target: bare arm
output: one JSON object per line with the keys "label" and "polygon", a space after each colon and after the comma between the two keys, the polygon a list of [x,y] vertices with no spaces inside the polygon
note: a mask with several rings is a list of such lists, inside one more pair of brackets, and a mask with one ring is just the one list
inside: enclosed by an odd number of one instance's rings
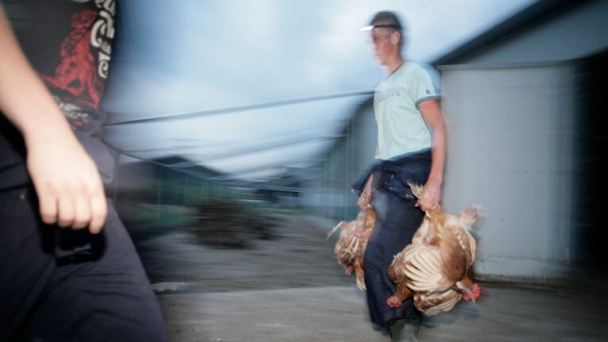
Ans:
{"label": "bare arm", "polygon": [[439,208],[441,197],[441,187],[443,180],[443,176],[446,156],[447,144],[447,133],[444,120],[438,104],[436,100],[429,100],[419,104],[419,109],[431,133],[432,143],[431,154],[432,152],[432,163],[429,177],[425,186],[425,191],[423,197],[419,200],[418,205],[424,210],[433,210]]}
{"label": "bare arm", "polygon": [[[365,187],[357,203],[361,208],[365,208],[370,202],[372,198],[372,194],[371,187],[373,180],[373,173],[368,179],[366,183]],[[377,156],[379,154],[379,150],[377,146],[375,155]]]}
{"label": "bare arm", "polygon": [[29,63],[20,48],[2,8],[0,4],[0,44],[2,52],[0,56],[0,109],[4,114],[21,132],[25,140],[27,151],[27,166],[39,199],[41,217],[45,223],[78,229],[86,227],[93,233],[99,232],[103,225],[107,211],[106,201],[100,176],[94,163],[74,136],[69,125],[50,94]]}

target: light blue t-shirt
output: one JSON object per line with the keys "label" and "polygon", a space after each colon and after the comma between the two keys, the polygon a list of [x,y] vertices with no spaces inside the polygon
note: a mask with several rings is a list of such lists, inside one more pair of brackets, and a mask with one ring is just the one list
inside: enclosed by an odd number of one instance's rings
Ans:
{"label": "light blue t-shirt", "polygon": [[393,158],[397,156],[431,148],[431,137],[430,132],[418,108],[418,104],[425,101],[438,98],[430,76],[423,67],[413,62],[407,61],[377,86],[374,97],[374,107],[376,119],[378,126],[378,146],[379,154],[375,157],[384,160]]}

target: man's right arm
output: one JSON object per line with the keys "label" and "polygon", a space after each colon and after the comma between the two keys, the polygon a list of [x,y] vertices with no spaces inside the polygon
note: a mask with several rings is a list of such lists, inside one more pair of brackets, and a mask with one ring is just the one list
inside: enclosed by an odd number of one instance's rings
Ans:
{"label": "man's right arm", "polygon": [[99,232],[104,224],[107,212],[107,205],[101,180],[95,164],[87,154],[74,135],[67,121],[61,112],[44,84],[30,65],[22,51],[0,4],[0,45],[2,49],[0,56],[0,110],[17,128],[23,135],[27,150],[27,167],[37,193],[40,205],[40,213],[44,223],[79,229],[87,227],[93,233]]}

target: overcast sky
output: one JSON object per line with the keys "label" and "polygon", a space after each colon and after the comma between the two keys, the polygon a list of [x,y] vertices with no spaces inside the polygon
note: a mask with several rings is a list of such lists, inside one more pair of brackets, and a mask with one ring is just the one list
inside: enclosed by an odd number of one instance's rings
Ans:
{"label": "overcast sky", "polygon": [[[103,106],[110,114],[110,122],[166,114],[200,112],[314,97],[373,90],[385,75],[383,69],[376,64],[371,53],[367,32],[360,31],[378,10],[393,10],[400,15],[406,27],[404,57],[422,63],[430,62],[531,4],[536,0],[436,0],[378,1],[278,0],[272,1],[128,0],[122,2],[122,18],[107,95]],[[336,99],[234,112],[176,120],[110,126],[106,129],[108,142],[144,159],[178,155],[219,171],[249,179],[278,173],[285,167],[306,167],[319,158],[319,153],[327,147],[365,96],[354,96]]]}

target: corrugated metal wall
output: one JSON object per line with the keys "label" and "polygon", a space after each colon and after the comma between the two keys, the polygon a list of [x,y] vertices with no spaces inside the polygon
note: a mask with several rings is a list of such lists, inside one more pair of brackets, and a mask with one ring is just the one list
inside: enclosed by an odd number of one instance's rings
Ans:
{"label": "corrugated metal wall", "polygon": [[443,111],[447,121],[449,154],[444,185],[444,208],[450,212],[460,212],[467,204],[475,203],[483,206],[486,216],[477,230],[478,246],[475,270],[478,275],[512,278],[524,277],[538,280],[565,276],[572,256],[571,235],[573,122],[575,89],[574,82],[575,65],[571,63],[514,66],[497,68],[464,66],[442,68],[444,92]]}
{"label": "corrugated metal wall", "polygon": [[122,164],[117,168],[115,179],[113,199],[116,207],[123,221],[128,228],[147,229],[154,229],[172,224],[173,220],[171,212],[179,211],[187,208],[194,209],[207,200],[217,197],[231,196],[234,192],[229,187],[165,167],[157,164],[146,162]]}
{"label": "corrugated metal wall", "polygon": [[354,219],[359,210],[356,204],[357,198],[351,191],[351,184],[373,160],[377,141],[375,120],[372,107],[372,99],[370,98],[362,103],[357,109],[352,119],[346,126],[342,136],[324,158],[324,163],[315,171],[313,180],[305,182],[302,197],[302,204],[312,213],[323,217],[339,221]]}

